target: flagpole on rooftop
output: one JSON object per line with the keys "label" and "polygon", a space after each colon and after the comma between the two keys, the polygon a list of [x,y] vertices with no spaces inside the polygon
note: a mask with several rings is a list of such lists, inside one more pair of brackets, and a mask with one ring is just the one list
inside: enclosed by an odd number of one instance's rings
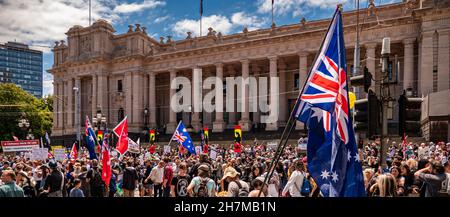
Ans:
{"label": "flagpole on rooftop", "polygon": [[274,23],[274,0],[272,0],[271,11],[272,26]]}
{"label": "flagpole on rooftop", "polygon": [[89,0],[89,26],[91,26],[91,0]]}

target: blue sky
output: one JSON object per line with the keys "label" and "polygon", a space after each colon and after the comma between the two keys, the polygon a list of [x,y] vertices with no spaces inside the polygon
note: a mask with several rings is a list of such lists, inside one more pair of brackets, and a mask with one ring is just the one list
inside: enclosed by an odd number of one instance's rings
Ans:
{"label": "blue sky", "polygon": [[[56,40],[66,40],[65,33],[73,25],[87,26],[89,22],[88,15],[88,0],[2,0],[0,4],[0,43],[16,40],[36,46],[32,48],[44,51],[44,95],[53,94],[52,75],[45,72],[53,63],[53,57],[50,48]],[[101,18],[110,21],[118,34],[126,32],[129,24],[139,23],[147,28],[148,34],[158,40],[160,36],[165,37],[169,35],[176,39],[182,39],[186,37],[186,32],[191,31],[197,36],[199,32],[199,10],[200,0],[92,0],[92,14],[93,20]],[[209,26],[225,35],[240,32],[246,26],[250,30],[271,27],[271,0],[203,0],[203,35],[205,35]],[[344,11],[355,10],[355,0],[275,0],[274,11],[275,22],[278,26],[287,24],[298,23],[303,16],[307,20],[314,20],[328,18],[332,15],[337,3],[343,3]],[[375,0],[375,5],[394,3],[402,0]],[[368,0],[360,0],[360,7],[365,8],[368,4]]]}

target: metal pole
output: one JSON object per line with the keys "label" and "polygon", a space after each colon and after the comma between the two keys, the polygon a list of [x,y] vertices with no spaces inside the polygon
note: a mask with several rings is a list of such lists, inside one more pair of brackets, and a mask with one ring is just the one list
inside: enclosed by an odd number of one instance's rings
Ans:
{"label": "metal pole", "polygon": [[80,91],[81,81],[80,79],[76,79],[75,82],[75,86],[74,91],[76,92],[75,103],[76,104],[75,109],[76,107],[75,116],[75,121],[77,132],[77,140],[79,143],[80,149],[81,151],[81,131],[80,112],[81,108],[80,97]]}
{"label": "metal pole", "polygon": [[91,24],[91,0],[89,0],[89,27]]}
{"label": "metal pole", "polygon": [[[354,55],[354,66],[353,75],[358,75],[360,71],[360,37],[359,18],[359,9],[360,11],[359,5],[360,1],[358,0],[357,1],[357,16],[356,35],[356,39]],[[360,136],[356,133],[355,135],[356,139],[357,142]],[[356,89],[354,86],[353,89],[354,94]],[[353,118],[354,121],[354,112],[352,112]]]}
{"label": "metal pole", "polygon": [[382,93],[380,97],[381,97],[382,103],[382,120],[381,147],[380,154],[381,160],[381,164],[382,168],[386,168],[387,167],[386,158],[387,152],[387,148],[388,144],[383,140],[388,137],[388,127],[387,118],[388,102],[389,96],[387,96],[387,92],[386,88],[389,88],[386,78],[388,78],[387,72],[388,73],[387,67],[388,69],[389,54],[382,54],[382,75],[381,88],[380,88]]}

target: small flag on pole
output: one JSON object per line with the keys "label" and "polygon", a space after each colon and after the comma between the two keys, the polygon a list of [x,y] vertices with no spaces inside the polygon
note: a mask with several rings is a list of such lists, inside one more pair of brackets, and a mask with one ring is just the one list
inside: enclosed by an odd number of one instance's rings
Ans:
{"label": "small flag on pole", "polygon": [[191,138],[190,138],[189,134],[186,129],[183,123],[180,120],[180,122],[172,137],[172,140],[176,140],[179,144],[183,146],[192,154],[196,154],[195,148]]}
{"label": "small flag on pole", "polygon": [[128,132],[127,115],[113,130],[113,131],[119,138],[117,142],[116,148],[118,152],[122,155],[123,155],[127,152],[128,148]]}

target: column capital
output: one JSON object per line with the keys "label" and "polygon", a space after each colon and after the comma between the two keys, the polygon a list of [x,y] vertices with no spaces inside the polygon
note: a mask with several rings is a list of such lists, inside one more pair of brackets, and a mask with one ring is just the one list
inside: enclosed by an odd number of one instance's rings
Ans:
{"label": "column capital", "polygon": [[376,49],[378,43],[376,42],[366,42],[368,43],[364,43],[364,47],[367,49]]}
{"label": "column capital", "polygon": [[407,39],[403,39],[403,44],[406,46],[413,46],[416,40],[416,38],[405,38]]}
{"label": "column capital", "polygon": [[169,73],[177,73],[178,70],[174,68],[170,68],[172,69],[169,69]]}
{"label": "column capital", "polygon": [[266,57],[271,61],[277,61],[278,57],[279,56],[274,55]]}
{"label": "column capital", "polygon": [[146,74],[150,76],[156,76],[156,73],[153,71],[149,71],[144,74]]}
{"label": "column capital", "polygon": [[298,54],[299,57],[307,57],[309,53],[310,52],[304,51],[299,51]]}
{"label": "column capital", "polygon": [[221,62],[220,62],[213,64],[217,67],[223,68],[222,67],[225,65]]}
{"label": "column capital", "polygon": [[433,37],[435,33],[435,31],[424,31],[425,32],[422,32],[421,36],[423,37],[421,38],[426,37]]}
{"label": "column capital", "polygon": [[445,28],[447,29],[439,29],[437,30],[438,34],[449,34],[450,32],[450,28]]}
{"label": "column capital", "polygon": [[99,76],[107,76],[108,72],[106,71],[100,70],[102,71],[99,71],[93,74],[94,77],[94,75]]}
{"label": "column capital", "polygon": [[239,61],[243,64],[247,64],[247,66],[250,62],[250,60],[248,59],[243,59]]}

